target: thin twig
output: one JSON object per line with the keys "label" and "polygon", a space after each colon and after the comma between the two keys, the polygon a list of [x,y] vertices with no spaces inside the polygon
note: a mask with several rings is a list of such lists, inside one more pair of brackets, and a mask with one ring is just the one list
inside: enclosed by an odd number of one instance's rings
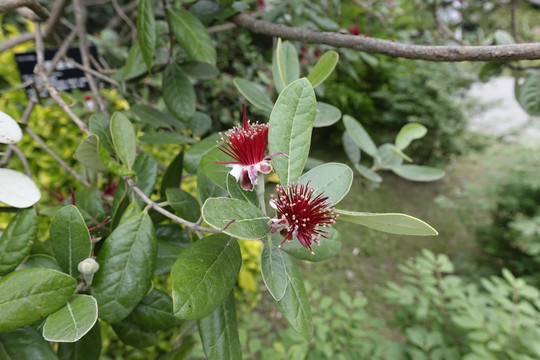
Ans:
{"label": "thin twig", "polygon": [[72,168],[58,155],[51,149],[49,148],[39,135],[38,135],[27,126],[25,130],[40,147],[52,157],[54,158],[57,163],[61,166],[71,175],[78,181],[82,184],[88,188],[92,185],[87,181]]}
{"label": "thin twig", "polygon": [[86,35],[86,8],[82,1],[83,0],[74,0],[74,8],[76,23],[76,27],[79,40],[79,46],[82,62],[85,68],[84,72],[91,90],[100,112],[108,118],[109,114],[105,106],[98,88],[91,74],[86,70],[91,68],[90,64],[88,46]]}
{"label": "thin twig", "polygon": [[65,61],[71,64],[77,68],[94,76],[100,79],[116,86],[119,86],[119,83],[115,80],[97,71],[90,68],[88,68],[83,65],[76,62],[69,58],[65,57],[64,56],[64,61]]}
{"label": "thin twig", "polygon": [[67,52],[69,48],[73,42],[77,34],[76,31],[71,31],[70,33],[64,40],[51,61],[48,69],[46,69],[46,76],[50,76],[55,69],[58,62]]}
{"label": "thin twig", "polygon": [[74,122],[85,135],[89,135],[90,132],[86,124],[73,112],[69,106],[63,99],[60,95],[55,87],[50,83],[49,79],[46,75],[44,67],[44,50],[43,39],[40,28],[36,26],[35,37],[37,58],[36,73],[38,74],[41,81],[41,85],[48,91],[51,97]]}
{"label": "thin twig", "polygon": [[8,146],[6,150],[3,154],[2,158],[0,161],[0,168],[5,168],[9,162],[13,154],[13,149],[12,149]]}
{"label": "thin twig", "polygon": [[17,156],[21,162],[23,166],[28,177],[32,178],[32,173],[27,159],[23,152],[14,144],[10,144],[9,147]]}
{"label": "thin twig", "polygon": [[35,81],[34,78],[31,78],[26,81],[16,86],[11,87],[6,89],[0,90],[0,95],[4,94],[9,92],[18,90],[23,89],[34,84]]}
{"label": "thin twig", "polygon": [[387,22],[384,16],[380,13],[372,9],[372,4],[368,3],[365,3],[359,0],[354,0],[354,3],[359,6],[363,9],[370,15],[374,17],[380,22],[383,27],[386,27],[387,23]]}
{"label": "thin twig", "polygon": [[200,231],[212,233],[220,233],[223,231],[215,229],[204,227],[196,223],[192,223],[173,214],[163,208],[153,201],[140,189],[134,184],[133,180],[127,177],[124,177],[124,180],[129,187],[151,208],[165,216],[170,219],[195,231]]}
{"label": "thin twig", "polygon": [[456,42],[461,45],[465,45],[465,43],[461,40],[457,38],[456,38],[454,34],[446,24],[440,19],[438,10],[439,10],[438,4],[438,0],[434,0],[433,3],[433,13],[434,19],[438,27],[439,31],[441,31],[443,34],[445,36],[451,40]]}
{"label": "thin twig", "polygon": [[49,14],[47,10],[34,0],[4,0],[0,5],[0,13],[4,13],[8,11],[13,10],[17,8],[25,7],[31,9],[43,22],[49,18]]}
{"label": "thin twig", "polygon": [[133,21],[128,17],[124,11],[121,6],[120,7],[117,0],[112,0],[112,3],[115,10],[118,14],[130,28],[131,32],[131,38],[133,44],[137,41],[137,28]]}
{"label": "thin twig", "polygon": [[265,22],[254,18],[246,13],[240,13],[231,18],[234,23],[253,32],[308,43],[315,43],[324,44],[336,47],[348,48],[369,53],[374,53],[397,57],[420,60],[453,62],[466,61],[490,61],[513,60],[533,60],[540,59],[540,43],[526,43],[506,45],[480,46],[429,46],[399,43],[393,41],[369,37],[327,32],[321,32]]}

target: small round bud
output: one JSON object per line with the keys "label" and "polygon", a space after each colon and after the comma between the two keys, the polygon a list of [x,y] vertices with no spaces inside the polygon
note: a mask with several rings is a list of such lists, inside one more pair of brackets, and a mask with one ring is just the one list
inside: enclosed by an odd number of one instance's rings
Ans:
{"label": "small round bud", "polygon": [[83,275],[92,275],[95,273],[99,270],[99,265],[95,259],[91,258],[87,258],[78,264],[78,268],[79,272]]}

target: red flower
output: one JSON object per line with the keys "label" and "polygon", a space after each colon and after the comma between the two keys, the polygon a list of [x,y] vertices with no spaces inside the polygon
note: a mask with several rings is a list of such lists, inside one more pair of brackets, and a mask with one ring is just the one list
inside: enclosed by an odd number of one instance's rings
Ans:
{"label": "red flower", "polygon": [[360,30],[358,26],[356,25],[350,25],[350,28],[349,26],[348,30],[351,35],[358,35],[360,34]]}
{"label": "red flower", "polygon": [[311,248],[311,243],[314,242],[319,245],[320,236],[326,238],[327,232],[319,228],[330,228],[338,216],[331,207],[331,202],[321,193],[314,197],[314,189],[307,184],[297,183],[295,184],[289,184],[285,189],[279,185],[276,186],[277,197],[271,194],[270,205],[276,210],[277,214],[276,218],[270,220],[271,231],[274,233],[279,230],[285,238],[278,248],[287,240],[292,240],[295,236],[304,247],[308,248],[313,256],[314,253]]}
{"label": "red flower", "polygon": [[241,187],[246,190],[252,191],[258,180],[258,172],[265,174],[270,173],[273,169],[269,160],[273,156],[280,154],[285,155],[283,152],[265,156],[268,144],[268,124],[252,124],[246,119],[245,108],[243,105],[243,127],[239,125],[232,128],[225,133],[225,137],[220,133],[223,143],[218,143],[218,148],[223,152],[235,160],[230,162],[217,162],[221,164],[228,164],[232,169],[230,174],[235,177],[236,181],[240,181]]}

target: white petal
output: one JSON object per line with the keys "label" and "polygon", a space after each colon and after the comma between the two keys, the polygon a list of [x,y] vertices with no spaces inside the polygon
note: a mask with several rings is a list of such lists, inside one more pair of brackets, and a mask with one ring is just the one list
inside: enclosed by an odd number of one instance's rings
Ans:
{"label": "white petal", "polygon": [[21,140],[22,136],[22,130],[14,119],[10,116],[1,111],[0,112],[0,143],[9,144],[16,143]]}
{"label": "white petal", "polygon": [[39,190],[32,180],[27,175],[10,169],[0,169],[0,201],[14,207],[21,208],[25,208],[30,206],[37,202],[41,198],[41,194]]}
{"label": "white petal", "polygon": [[237,183],[239,180],[244,167],[242,165],[238,164],[228,164],[227,166],[232,168],[232,171],[231,169],[230,174],[236,179]]}
{"label": "white petal", "polygon": [[270,200],[269,203],[271,207],[275,210],[277,210],[277,206],[275,201],[274,200]]}

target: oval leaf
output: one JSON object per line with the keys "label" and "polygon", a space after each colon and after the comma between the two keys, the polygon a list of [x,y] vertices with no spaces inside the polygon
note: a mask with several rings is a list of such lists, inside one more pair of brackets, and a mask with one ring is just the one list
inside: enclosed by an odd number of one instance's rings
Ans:
{"label": "oval leaf", "polygon": [[153,7],[153,0],[141,0],[138,5],[137,14],[137,35],[143,57],[149,72],[151,72],[152,65],[156,43],[156,28]]}
{"label": "oval leaf", "polygon": [[126,116],[119,112],[115,112],[111,118],[110,129],[111,135],[115,151],[119,159],[126,165],[128,169],[131,169],[135,160],[136,152],[136,135],[133,126]]}
{"label": "oval leaf", "polygon": [[164,145],[179,145],[190,144],[195,143],[195,140],[192,138],[176,132],[158,132],[154,133],[147,133],[138,138],[140,140],[149,144]]}
{"label": "oval leaf", "polygon": [[343,132],[342,140],[343,146],[346,154],[349,159],[353,164],[357,164],[360,162],[361,158],[361,154],[360,149],[356,144],[347,131]]}
{"label": "oval leaf", "polygon": [[325,229],[328,233],[327,238],[320,238],[320,246],[314,249],[314,255],[306,248],[302,246],[300,242],[295,240],[287,241],[282,245],[281,249],[291,255],[299,259],[313,262],[317,262],[325,260],[334,256],[341,250],[342,245],[341,236],[337,230],[332,228]]}
{"label": "oval leaf", "polygon": [[17,213],[9,222],[7,227],[0,238],[0,277],[14,270],[25,258],[29,253],[33,243],[36,239],[38,226],[36,213],[31,207],[30,209],[20,210]]}
{"label": "oval leaf", "polygon": [[440,179],[444,177],[444,171],[440,169],[432,167],[416,165],[401,165],[397,166],[392,166],[390,169],[397,175],[408,180],[414,181],[425,182],[435,181]]}
{"label": "oval leaf", "polygon": [[[267,223],[270,220],[260,209],[253,205],[237,199],[225,198],[208,198],[202,208],[203,219],[210,225],[218,229],[222,229],[229,225],[223,232],[232,236],[245,239],[259,239],[269,234],[270,228]],[[230,223],[233,219],[235,221]]]}
{"label": "oval leaf", "polygon": [[[90,119],[89,126],[91,133],[97,135],[100,143],[109,153],[114,153],[114,148],[111,137],[110,132],[110,120],[102,115],[98,114],[93,114]],[[76,155],[77,158],[77,152]]]}
{"label": "oval leaf", "polygon": [[274,105],[267,92],[259,85],[255,83],[245,79],[241,78],[234,78],[233,82],[240,93],[253,105],[263,111],[269,113],[271,112]]}
{"label": "oval leaf", "polygon": [[297,181],[303,170],[309,153],[313,123],[316,115],[316,103],[315,94],[311,85],[306,78],[302,78],[288,85],[280,95],[271,113],[268,139],[269,143],[269,150],[271,154],[282,152],[288,155],[288,157],[282,155],[274,156],[272,162],[281,182],[284,186]]}
{"label": "oval leaf", "polygon": [[99,139],[97,135],[93,134],[83,140],[83,141],[78,147],[75,153],[75,158],[85,166],[91,169],[98,171],[108,171],[109,169],[102,164],[98,150],[99,143]]}
{"label": "oval leaf", "polygon": [[358,212],[336,209],[336,213],[339,214],[338,219],[362,225],[379,231],[396,234],[408,235],[429,236],[438,235],[438,233],[435,229],[425,222],[409,215],[397,213],[374,213]]}
{"label": "oval leaf", "polygon": [[[286,275],[286,254],[275,246],[269,241],[267,241],[261,254],[261,273],[266,286],[273,298],[277,301],[281,300],[283,297],[287,288],[288,283],[288,279]],[[277,236],[275,236],[276,240]]]}
{"label": "oval leaf", "polygon": [[377,156],[377,148],[371,138],[360,123],[352,117],[348,115],[343,115],[343,121],[348,133],[356,144],[366,153],[375,159]]}
{"label": "oval leaf", "polygon": [[90,331],[96,322],[98,317],[97,301],[91,296],[87,295],[74,295],[70,301],[62,308],[49,316],[46,321],[43,328],[43,336],[47,341],[62,342],[73,342],[77,341]]}
{"label": "oval leaf", "polygon": [[427,132],[427,128],[419,123],[409,123],[402,127],[395,140],[395,145],[399,150],[403,150],[408,147],[410,143],[414,140],[419,139],[425,136]]}
{"label": "oval leaf", "polygon": [[242,188],[239,182],[237,182],[233,176],[229,174],[227,177],[227,191],[231,198],[240,200],[251,204],[255,206],[255,207],[259,207],[259,202],[258,197],[256,191],[247,191]]}
{"label": "oval leaf", "polygon": [[166,191],[167,200],[179,216],[191,222],[196,222],[200,219],[201,213],[200,206],[198,202],[192,195],[181,189],[177,188],[168,188]]}
{"label": "oval leaf", "polygon": [[322,102],[317,102],[317,114],[313,126],[316,127],[325,127],[330,126],[334,124],[340,120],[342,113],[338,108],[326,103]]}
{"label": "oval leaf", "polygon": [[333,71],[339,60],[339,54],[335,51],[328,51],[321,56],[307,78],[310,82],[314,88],[321,84],[323,82],[330,76]]}
{"label": "oval leaf", "polygon": [[535,72],[520,86],[517,95],[517,99],[519,103],[522,107],[529,115],[534,116],[540,116],[540,72]]}
{"label": "oval leaf", "polygon": [[163,197],[167,188],[179,188],[181,183],[182,178],[182,174],[184,154],[181,150],[176,157],[171,161],[166,170],[163,177],[160,187],[160,193]]}
{"label": "oval leaf", "polygon": [[377,183],[383,182],[382,181],[382,177],[378,174],[365,166],[357,163],[358,164],[354,164],[356,170],[364,177],[370,181]]}
{"label": "oval leaf", "polygon": [[181,325],[182,321],[173,315],[173,303],[171,298],[165,292],[154,289],[146,296],[145,296],[137,306],[125,320],[142,328],[154,331],[159,330],[164,330]]}
{"label": "oval leaf", "polygon": [[191,58],[192,60],[209,63],[211,65],[215,66],[216,62],[216,50],[203,24],[192,14],[188,11],[183,9],[168,9],[168,17],[172,31],[177,41]]}
{"label": "oval leaf", "polygon": [[72,277],[63,273],[51,269],[35,268],[28,268],[13,272],[0,279],[0,319],[0,333],[26,325],[43,318],[61,307],[71,298],[76,286],[76,280]]}
{"label": "oval leaf", "polygon": [[188,78],[180,67],[176,62],[173,62],[168,65],[163,73],[162,82],[162,89],[163,99],[168,109],[175,117],[183,121],[189,121],[194,116],[196,109],[196,95],[193,86]]}
{"label": "oval leaf", "polygon": [[61,360],[98,360],[100,356],[102,346],[101,345],[101,334],[99,324],[97,321],[93,328],[84,336],[78,341],[74,343],[58,343],[58,358]]}
{"label": "oval leaf", "polygon": [[351,187],[353,179],[353,171],[346,165],[338,163],[328,163],[316,167],[300,177],[299,182],[305,183],[309,183],[315,190],[314,196],[323,193],[323,196],[327,197],[332,203],[334,205],[340,202],[349,191]]}
{"label": "oval leaf", "polygon": [[22,131],[20,127],[16,121],[12,117],[5,113],[0,110],[0,143],[7,144],[12,144],[16,143],[22,139]]}
{"label": "oval leaf", "polygon": [[27,326],[1,334],[0,335],[0,358],[8,360],[15,359],[28,359],[51,360],[58,360],[49,343],[35,330],[31,326]]}
{"label": "oval leaf", "polygon": [[0,169],[0,201],[10,206],[18,208],[25,208],[31,206],[41,199],[41,193],[30,177],[22,173],[9,169]]}
{"label": "oval leaf", "polygon": [[235,240],[223,234],[215,234],[199,240],[182,252],[179,256],[171,271],[174,312],[177,317],[184,319],[200,319],[210,314],[218,305],[222,303],[229,294],[237,279],[242,260],[239,245]]}
{"label": "oval leaf", "polygon": [[184,156],[184,169],[188,172],[193,174],[197,173],[202,157],[210,152],[216,148],[216,141],[220,141],[221,136],[217,133],[207,137],[189,148],[186,152]]}
{"label": "oval leaf", "polygon": [[206,358],[210,360],[236,360],[242,358],[242,348],[240,344],[236,316],[237,318],[234,295],[232,290],[226,300],[220,305],[209,315],[197,321],[198,328]]}
{"label": "oval leaf", "polygon": [[[283,253],[283,258],[285,267],[285,271],[283,275],[287,281],[287,286],[283,297],[277,301],[278,308],[294,329],[308,341],[311,339],[313,332],[313,323],[310,306],[308,300],[307,295],[301,275],[295,264],[286,253],[271,244],[273,251],[279,251]],[[273,239],[277,238],[273,235]]]}
{"label": "oval leaf", "polygon": [[74,277],[79,276],[78,264],[90,256],[92,246],[89,231],[80,212],[75,206],[70,205],[63,208],[57,212],[51,223],[49,231],[50,235],[50,243],[56,260],[62,271]]}
{"label": "oval leaf", "polygon": [[99,307],[99,315],[103,320],[113,323],[121,320],[127,316],[147,293],[151,283],[155,265],[157,249],[156,238],[153,225],[147,213],[140,213],[121,220],[120,224],[105,241],[100,250],[97,261],[100,265],[100,269],[95,275],[91,293],[97,300]]}

